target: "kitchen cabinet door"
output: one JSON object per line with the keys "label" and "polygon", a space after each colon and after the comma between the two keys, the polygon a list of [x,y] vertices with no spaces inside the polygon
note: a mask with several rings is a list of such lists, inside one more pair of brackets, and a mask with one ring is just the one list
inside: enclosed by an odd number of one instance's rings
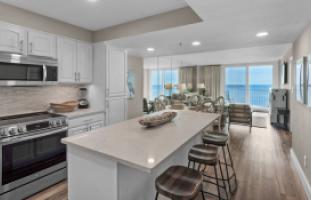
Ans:
{"label": "kitchen cabinet door", "polygon": [[100,121],[90,124],[90,130],[94,130],[104,127],[104,121]]}
{"label": "kitchen cabinet door", "polygon": [[37,31],[32,31],[32,30],[28,32],[28,54],[30,55],[47,57],[56,58],[56,45],[57,41],[56,40],[56,36],[51,34]]}
{"label": "kitchen cabinet door", "polygon": [[77,57],[77,65],[78,81],[82,83],[90,83],[92,82],[93,72],[93,53],[92,44],[87,43],[83,42],[78,42],[77,49],[78,56]]}
{"label": "kitchen cabinet door", "polygon": [[71,39],[67,38],[59,37],[57,41],[58,41],[58,49],[59,73],[59,82],[68,83],[72,83],[76,82],[77,78],[76,70],[77,64],[77,45],[76,40]]}
{"label": "kitchen cabinet door", "polygon": [[126,120],[127,116],[127,99],[126,97],[123,97],[119,98],[114,98],[106,99],[106,125],[110,125],[116,123]]}
{"label": "kitchen cabinet door", "polygon": [[0,51],[4,52],[22,54],[26,54],[27,52],[27,47],[26,38],[27,33],[26,30],[21,27],[16,26],[4,23],[0,23]]}
{"label": "kitchen cabinet door", "polygon": [[71,136],[79,134],[85,133],[89,131],[89,127],[88,125],[85,125],[77,127],[74,128],[70,128],[68,131],[68,136]]}
{"label": "kitchen cabinet door", "polygon": [[109,97],[122,96],[126,96],[127,90],[126,86],[127,82],[127,52],[122,49],[117,48],[113,47],[109,47],[108,52],[106,81],[106,96]]}

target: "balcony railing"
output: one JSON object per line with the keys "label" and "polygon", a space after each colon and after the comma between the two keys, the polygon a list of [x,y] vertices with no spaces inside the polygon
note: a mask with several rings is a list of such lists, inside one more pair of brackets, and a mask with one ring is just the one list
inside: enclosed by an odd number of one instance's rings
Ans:
{"label": "balcony railing", "polygon": [[226,88],[226,100],[230,103],[250,103],[251,105],[263,107],[269,107],[269,90],[271,87],[271,85],[250,85],[249,90],[249,99],[247,99],[246,90],[246,86],[244,85],[227,85]]}

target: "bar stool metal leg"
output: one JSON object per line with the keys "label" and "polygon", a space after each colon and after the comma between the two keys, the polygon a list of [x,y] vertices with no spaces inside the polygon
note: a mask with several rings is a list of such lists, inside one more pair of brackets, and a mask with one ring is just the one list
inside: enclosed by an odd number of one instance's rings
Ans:
{"label": "bar stool metal leg", "polygon": [[229,199],[228,191],[227,190],[226,183],[224,177],[224,175],[222,169],[220,160],[219,159],[219,164],[218,162],[220,169],[220,171],[221,175],[224,188],[226,196],[226,199]]}
{"label": "bar stool metal leg", "polygon": [[219,183],[218,175],[216,165],[214,167],[214,171],[217,185],[217,189],[219,200],[221,200],[221,196],[220,192]]}
{"label": "bar stool metal leg", "polygon": [[155,200],[157,200],[159,195],[159,193],[157,191],[156,194]]}
{"label": "bar stool metal leg", "polygon": [[235,193],[237,189],[237,181],[236,174],[233,161],[230,150],[228,142],[226,145],[230,161],[230,164],[233,171],[233,173],[232,177],[234,177],[235,185],[235,187],[232,191],[230,190],[231,193]]}
{"label": "bar stool metal leg", "polygon": [[226,178],[228,185],[230,193],[232,191],[231,187],[229,174],[228,165],[226,154],[226,152],[224,151],[226,151],[224,147],[222,147],[224,162],[225,160],[225,166],[227,178]]}
{"label": "bar stool metal leg", "polygon": [[205,200],[204,192],[202,191],[201,190],[202,198],[204,200]]}

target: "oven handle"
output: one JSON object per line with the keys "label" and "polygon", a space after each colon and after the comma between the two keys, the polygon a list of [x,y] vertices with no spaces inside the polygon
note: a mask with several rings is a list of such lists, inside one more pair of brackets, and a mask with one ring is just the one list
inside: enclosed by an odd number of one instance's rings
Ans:
{"label": "oven handle", "polygon": [[17,138],[11,138],[13,139],[4,142],[0,142],[0,146],[6,145],[8,144],[12,144],[25,141],[38,138],[51,135],[66,131],[68,131],[68,127],[64,127],[66,128],[63,128],[51,131],[44,133],[27,136],[23,135],[15,137]]}

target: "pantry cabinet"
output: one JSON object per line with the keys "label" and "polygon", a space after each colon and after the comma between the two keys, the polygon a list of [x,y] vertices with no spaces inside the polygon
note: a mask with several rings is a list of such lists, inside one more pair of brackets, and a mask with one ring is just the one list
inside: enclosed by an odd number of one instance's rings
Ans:
{"label": "pantry cabinet", "polygon": [[127,69],[128,71],[127,62],[127,54],[126,50],[108,45],[104,42],[94,44],[94,68],[93,87],[90,91],[90,95],[91,104],[101,108],[105,109],[106,113],[106,125],[109,125],[126,120],[127,118]]}

